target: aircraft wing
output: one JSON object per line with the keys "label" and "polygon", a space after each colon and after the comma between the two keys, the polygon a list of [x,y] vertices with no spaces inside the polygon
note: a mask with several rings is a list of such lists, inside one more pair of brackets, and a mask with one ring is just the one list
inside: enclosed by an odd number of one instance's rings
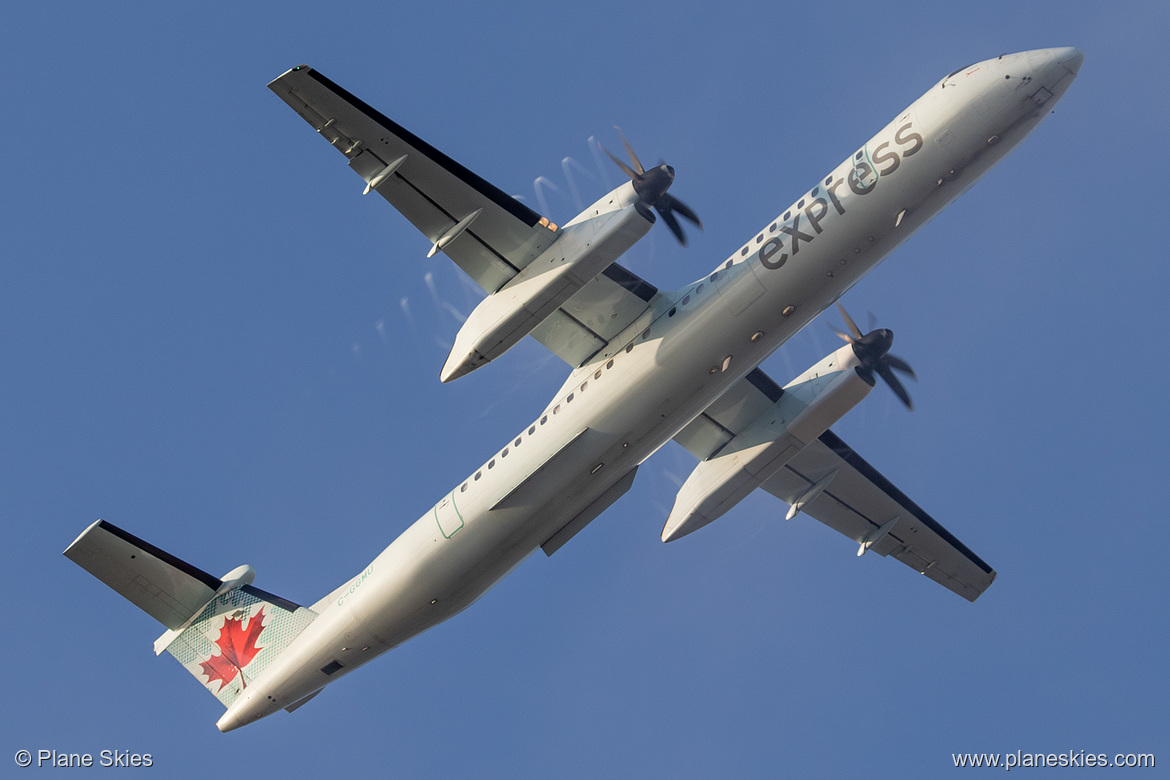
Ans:
{"label": "aircraft wing", "polygon": [[[884,557],[891,556],[973,603],[997,578],[994,570],[831,431],[826,431],[761,486],[765,490],[790,504],[799,500],[808,490],[829,475],[836,472],[827,488],[800,510],[858,543],[896,516],[899,520],[870,550]],[[702,460],[721,447],[780,397],[782,389],[757,368],[733,387],[674,438]]]}
{"label": "aircraft wing", "polygon": [[[374,190],[404,215],[432,243],[432,252],[442,250],[488,294],[496,292],[558,239],[557,226],[387,117],[313,69],[303,65],[286,72],[267,86],[346,157],[350,167]],[[615,263],[591,282],[531,334],[573,367],[581,365],[642,313],[657,289]]]}
{"label": "aircraft wing", "polygon": [[369,184],[390,165],[406,156],[395,170],[373,188],[434,243],[464,219],[482,209],[463,233],[442,249],[489,294],[497,290],[556,239],[555,225],[396,123],[311,68],[302,65],[286,72],[267,86],[348,158],[350,166]]}

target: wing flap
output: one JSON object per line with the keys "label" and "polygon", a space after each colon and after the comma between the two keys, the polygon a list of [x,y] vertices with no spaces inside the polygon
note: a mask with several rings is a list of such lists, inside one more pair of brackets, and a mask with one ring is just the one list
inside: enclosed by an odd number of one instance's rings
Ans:
{"label": "wing flap", "polygon": [[608,346],[613,339],[624,331],[649,309],[651,301],[658,292],[656,288],[615,262],[586,285],[532,332],[532,336],[571,366],[579,367]]}
{"label": "wing flap", "polygon": [[571,366],[575,368],[582,365],[605,347],[607,342],[559,308],[530,333],[534,338]]}
{"label": "wing flap", "polygon": [[744,430],[780,398],[784,391],[761,370],[756,368],[729,389],[675,436],[675,440],[701,460],[705,460],[717,452],[733,438],[735,434]]}

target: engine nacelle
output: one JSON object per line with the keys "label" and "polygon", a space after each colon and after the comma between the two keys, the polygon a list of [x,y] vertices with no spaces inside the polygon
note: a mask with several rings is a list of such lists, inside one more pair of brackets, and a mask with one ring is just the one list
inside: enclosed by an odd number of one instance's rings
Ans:
{"label": "engine nacelle", "polygon": [[562,227],[557,240],[503,287],[483,300],[472,313],[459,332],[440,376],[442,382],[447,382],[469,373],[503,354],[537,327],[648,232],[654,222],[636,210],[638,198],[630,182],[612,191]]}
{"label": "engine nacelle", "polygon": [[695,531],[723,515],[771,477],[866,396],[873,387],[872,374],[868,379],[858,368],[860,364],[850,345],[846,345],[811,368],[784,388],[782,396],[750,425],[731,439],[713,456],[698,465],[680,489],[661,536],[664,542],[672,541]]}

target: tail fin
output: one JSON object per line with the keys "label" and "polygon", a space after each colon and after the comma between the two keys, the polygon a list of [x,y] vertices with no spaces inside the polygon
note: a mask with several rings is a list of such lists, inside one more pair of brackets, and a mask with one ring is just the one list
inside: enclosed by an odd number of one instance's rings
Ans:
{"label": "tail fin", "polygon": [[249,566],[238,567],[221,580],[199,569],[101,519],[85,530],[65,551],[65,555],[168,628],[155,644],[156,655],[166,650],[228,708],[250,681],[256,680],[270,662],[284,650],[317,616],[316,612],[251,586],[255,571]]}
{"label": "tail fin", "polygon": [[[165,649],[228,708],[251,680],[257,679],[268,664],[280,654],[318,615],[313,611],[248,585],[241,585],[217,596],[175,637],[169,631],[159,641],[171,640]],[[163,648],[156,642],[156,653]]]}

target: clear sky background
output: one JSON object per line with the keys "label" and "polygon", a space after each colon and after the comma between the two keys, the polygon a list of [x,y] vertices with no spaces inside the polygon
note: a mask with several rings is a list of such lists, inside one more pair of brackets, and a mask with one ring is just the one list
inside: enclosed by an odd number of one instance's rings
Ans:
{"label": "clear sky background", "polygon": [[[155,776],[495,776],[938,776],[952,770],[952,752],[1151,752],[1168,764],[1166,508],[1167,163],[1169,10],[1164,2],[804,3],[353,3],[24,3],[7,8],[0,34],[6,112],[0,127],[0,362],[0,508],[6,615],[0,768],[18,748],[152,753]],[[881,386],[834,430],[1001,573],[974,606],[889,559],[855,557],[855,545],[807,517],[784,523],[784,505],[757,494],[703,532],[664,547],[658,533],[694,459],[672,442],[645,464],[631,492],[553,558],[535,555],[470,610],[337,683],[306,707],[223,736],[213,726],[223,709],[170,656],[152,656],[159,626],[60,554],[91,521],[102,517],[217,575],[250,562],[261,588],[309,604],[353,574],[538,413],[568,370],[532,339],[478,373],[443,386],[437,376],[461,321],[478,299],[459,271],[380,198],[366,197],[342,159],[264,85],[304,61],[559,224],[577,212],[561,159],[577,160],[576,186],[587,203],[623,180],[613,165],[596,166],[588,137],[619,149],[618,123],[644,160],[667,159],[679,173],[673,189],[706,223],[683,250],[660,225],[622,261],[660,288],[680,286],[708,271],[947,72],[1003,52],[1076,45],[1087,55],[1079,77],[1047,122],[1000,166],[844,298],[860,323],[872,310],[920,375],[912,414]],[[820,318],[764,365],[781,384],[839,344]]]}

